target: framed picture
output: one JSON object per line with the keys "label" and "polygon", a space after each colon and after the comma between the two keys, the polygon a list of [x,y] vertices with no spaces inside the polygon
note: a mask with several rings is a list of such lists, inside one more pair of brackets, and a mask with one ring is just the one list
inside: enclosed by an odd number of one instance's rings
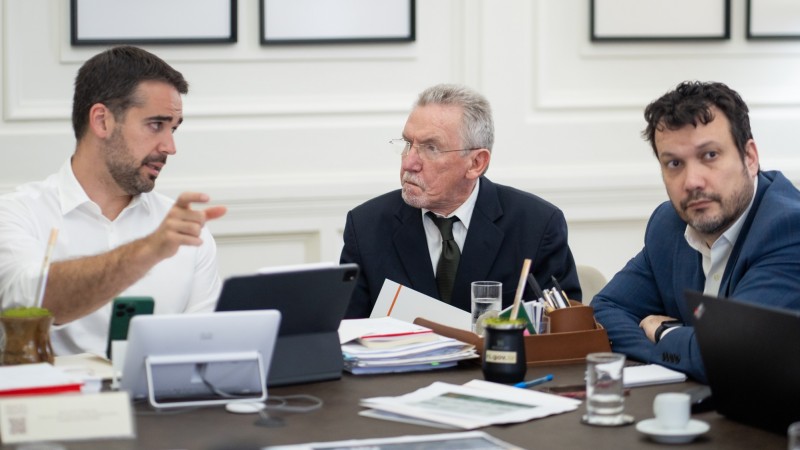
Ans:
{"label": "framed picture", "polygon": [[184,44],[207,43],[233,43],[237,41],[237,0],[71,0],[70,20],[71,24],[71,44],[75,46],[88,45],[133,44]]}
{"label": "framed picture", "polygon": [[765,39],[800,39],[800,2],[793,0],[747,0],[747,25],[746,38],[752,40]]}
{"label": "framed picture", "polygon": [[708,40],[725,40],[730,38],[730,0],[590,0],[590,37],[592,42],[613,41],[685,41]]}
{"label": "framed picture", "polygon": [[261,45],[358,43],[369,42],[402,42],[415,40],[415,0],[260,0],[260,27]]}

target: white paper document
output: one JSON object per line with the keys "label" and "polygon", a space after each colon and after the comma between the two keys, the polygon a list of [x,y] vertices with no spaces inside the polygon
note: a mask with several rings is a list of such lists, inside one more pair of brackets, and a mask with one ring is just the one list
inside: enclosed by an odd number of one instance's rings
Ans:
{"label": "white paper document", "polygon": [[10,365],[0,367],[0,395],[16,395],[47,394],[69,392],[79,392],[83,383],[81,377],[70,374],[47,363],[37,363],[33,364]]}
{"label": "white paper document", "polygon": [[341,344],[345,344],[363,336],[382,334],[387,335],[397,335],[425,331],[430,329],[391,317],[377,317],[379,318],[355,319],[346,319],[341,321],[338,331]]}
{"label": "white paper document", "polygon": [[421,317],[443,325],[466,330],[471,330],[471,316],[470,312],[465,311],[390,280],[386,278],[370,316],[372,318],[388,316],[409,322],[413,322],[416,318]]}
{"label": "white paper document", "polygon": [[660,384],[682,382],[686,380],[687,376],[680,372],[655,364],[642,365],[625,367],[623,373],[623,382],[625,387],[636,387]]}
{"label": "white paper document", "polygon": [[[455,428],[469,430],[491,425],[523,422],[534,419],[575,410],[581,402],[577,400],[531,390],[523,389],[480,380],[473,380],[462,386],[439,382],[434,383],[429,386],[399,397],[376,397],[361,400],[360,405],[382,412],[386,412],[401,416],[397,419],[387,415],[377,415],[382,419],[406,421],[413,419],[418,423],[433,426],[443,425]],[[376,415],[367,413],[368,418]]]}
{"label": "white paper document", "polygon": [[389,450],[414,450],[436,448],[442,448],[466,450],[472,449],[479,450],[524,450],[521,448],[504,442],[486,433],[485,432],[471,432],[445,433],[439,434],[403,436],[386,438],[363,439],[331,442],[313,443],[294,445],[267,447],[263,450]]}
{"label": "white paper document", "polygon": [[54,366],[68,373],[76,375],[84,378],[93,377],[108,380],[113,379],[113,371],[111,363],[108,359],[100,356],[88,353],[81,353],[81,354],[58,356],[54,357]]}
{"label": "white paper document", "polygon": [[474,346],[454,339],[436,335],[438,340],[427,342],[411,344],[400,347],[382,349],[384,348],[375,349],[366,347],[360,344],[348,344],[342,345],[342,350],[345,355],[367,361],[386,361],[409,358],[422,357],[429,355],[446,355],[457,350],[473,350]]}
{"label": "white paper document", "polygon": [[355,341],[342,345],[342,350],[345,370],[357,375],[364,374],[389,373],[440,369],[455,366],[457,361],[479,357],[473,345],[431,333],[432,340],[392,347],[373,348],[365,346]]}

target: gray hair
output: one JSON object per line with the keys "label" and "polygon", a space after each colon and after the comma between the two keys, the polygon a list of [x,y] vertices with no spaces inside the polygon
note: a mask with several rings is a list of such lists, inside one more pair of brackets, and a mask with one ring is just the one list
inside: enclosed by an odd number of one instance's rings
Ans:
{"label": "gray hair", "polygon": [[421,107],[429,104],[455,106],[461,107],[463,112],[462,124],[460,132],[464,148],[486,148],[491,151],[494,139],[494,128],[490,104],[483,95],[465,86],[452,84],[438,84],[423,91],[418,97],[415,107]]}

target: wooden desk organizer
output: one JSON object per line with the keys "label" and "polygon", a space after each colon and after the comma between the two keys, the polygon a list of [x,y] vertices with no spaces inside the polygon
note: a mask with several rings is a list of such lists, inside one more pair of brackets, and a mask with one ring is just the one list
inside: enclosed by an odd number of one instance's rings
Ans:
{"label": "wooden desk organizer", "polygon": [[[584,362],[586,354],[597,352],[607,352],[611,351],[610,345],[606,330],[601,327],[594,319],[592,307],[571,301],[572,307],[555,310],[549,313],[551,334],[525,336],[525,345],[527,365],[531,366],[578,363]],[[475,345],[478,352],[482,354],[484,342],[482,337],[470,331],[442,325],[423,318],[416,318],[413,323],[432,329],[435,333]]]}

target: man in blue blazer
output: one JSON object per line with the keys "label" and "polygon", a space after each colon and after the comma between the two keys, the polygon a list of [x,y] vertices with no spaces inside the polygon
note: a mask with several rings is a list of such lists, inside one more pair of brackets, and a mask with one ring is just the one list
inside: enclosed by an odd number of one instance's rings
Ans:
{"label": "man in blue blazer", "polygon": [[648,223],[643,250],[626,265],[592,301],[596,318],[607,330],[614,350],[644,362],[660,364],[681,371],[702,382],[707,379],[692,325],[692,313],[684,300],[684,291],[690,290],[767,305],[800,310],[800,192],[778,171],[760,171],[758,153],[750,128],[747,106],[736,92],[721,83],[684,82],[648,106],[644,113],[648,124],[644,133],[658,159],[669,200],[655,210]]}
{"label": "man in blue blazer", "polygon": [[[402,157],[400,176],[402,188],[370,200],[348,212],[341,261],[359,263],[361,272],[347,312],[346,318],[369,317],[385,279],[389,279],[427,295],[447,302],[466,311],[470,311],[470,285],[472,281],[489,280],[503,282],[503,306],[512,304],[524,259],[532,258],[532,273],[542,287],[551,287],[553,275],[571,299],[580,300],[581,296],[574,260],[567,242],[567,227],[563,213],[553,205],[534,195],[494,183],[484,176],[490,162],[494,131],[489,103],[479,94],[465,87],[456,85],[437,85],[422,92],[407,120],[401,139],[392,140]],[[434,222],[452,218],[452,236],[460,252],[454,281],[443,291],[436,277],[443,248],[443,234]]]}

